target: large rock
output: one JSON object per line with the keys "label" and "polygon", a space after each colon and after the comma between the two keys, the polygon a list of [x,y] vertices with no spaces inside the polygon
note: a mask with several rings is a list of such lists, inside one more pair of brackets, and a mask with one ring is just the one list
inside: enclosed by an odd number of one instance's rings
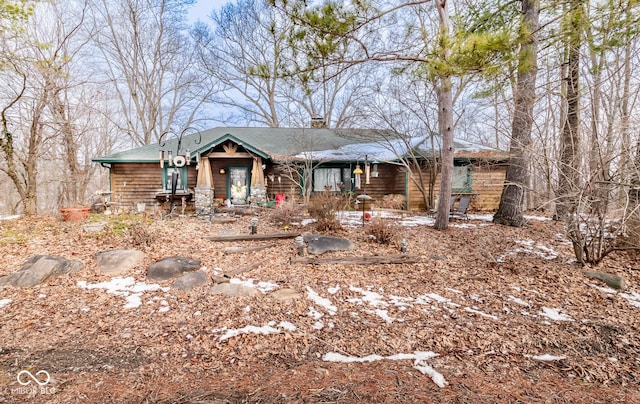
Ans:
{"label": "large rock", "polygon": [[133,250],[112,250],[99,252],[95,254],[95,258],[97,265],[97,270],[102,273],[109,275],[117,275],[129,271],[143,263],[145,255],[142,251],[131,249]]}
{"label": "large rock", "polygon": [[209,293],[213,294],[217,294],[231,296],[254,296],[259,294],[260,292],[256,289],[241,284],[229,283],[221,283],[215,285],[209,289]]}
{"label": "large rock", "polygon": [[84,267],[84,263],[80,261],[68,260],[62,257],[57,256],[39,255],[34,255],[25,262],[20,270],[12,274],[6,276],[0,279],[0,286],[9,285],[19,287],[32,287],[41,283],[50,278],[65,274],[79,271]]}
{"label": "large rock", "polygon": [[186,272],[192,272],[200,268],[201,264],[200,261],[185,257],[167,257],[149,266],[147,270],[147,277],[153,280],[167,280],[178,276]]}
{"label": "large rock", "polygon": [[329,251],[346,251],[354,249],[354,244],[350,240],[343,238],[310,234],[312,235],[305,235],[304,240],[308,245],[307,250],[309,254],[315,255],[319,255]]}
{"label": "large rock", "polygon": [[177,279],[173,282],[172,287],[179,290],[188,291],[196,288],[197,287],[202,286],[206,284],[208,279],[206,273],[201,271],[196,272],[192,272],[184,275]]}

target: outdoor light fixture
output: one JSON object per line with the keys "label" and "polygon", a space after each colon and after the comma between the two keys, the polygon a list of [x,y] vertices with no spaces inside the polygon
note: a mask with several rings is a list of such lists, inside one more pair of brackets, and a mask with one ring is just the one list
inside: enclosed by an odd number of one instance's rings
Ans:
{"label": "outdoor light fixture", "polygon": [[302,236],[296,236],[294,240],[297,246],[298,255],[303,256],[304,254],[304,240]]}
{"label": "outdoor light fixture", "polygon": [[407,249],[407,245],[408,243],[406,239],[402,239],[401,241],[401,245],[400,252],[402,253],[406,253]]}
{"label": "outdoor light fixture", "polygon": [[258,219],[259,218],[255,217],[251,219],[251,227],[250,225],[251,234],[257,234],[257,231]]}
{"label": "outdoor light fixture", "polygon": [[220,168],[219,173],[219,174],[224,175],[226,172],[224,168]]}

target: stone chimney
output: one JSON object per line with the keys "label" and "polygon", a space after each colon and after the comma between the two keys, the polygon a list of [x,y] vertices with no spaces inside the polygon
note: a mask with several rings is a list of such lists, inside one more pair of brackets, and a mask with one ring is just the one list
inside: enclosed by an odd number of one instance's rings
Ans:
{"label": "stone chimney", "polygon": [[316,129],[325,128],[327,127],[326,122],[324,118],[319,116],[315,116],[311,118],[311,122],[310,124],[311,128]]}

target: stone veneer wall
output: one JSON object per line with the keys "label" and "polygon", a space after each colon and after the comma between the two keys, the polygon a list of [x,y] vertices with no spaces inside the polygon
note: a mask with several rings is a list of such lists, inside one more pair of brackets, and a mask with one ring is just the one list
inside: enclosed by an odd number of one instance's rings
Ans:
{"label": "stone veneer wall", "polygon": [[194,196],[195,210],[196,216],[208,216],[214,213],[214,189],[209,187],[196,187]]}

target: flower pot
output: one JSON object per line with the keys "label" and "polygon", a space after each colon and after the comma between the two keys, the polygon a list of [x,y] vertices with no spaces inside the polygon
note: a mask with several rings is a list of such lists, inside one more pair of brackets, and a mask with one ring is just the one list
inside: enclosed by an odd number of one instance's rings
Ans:
{"label": "flower pot", "polygon": [[90,207],[70,207],[68,208],[61,208],[60,211],[62,215],[62,219],[65,221],[78,221],[83,220],[88,217],[90,211]]}

